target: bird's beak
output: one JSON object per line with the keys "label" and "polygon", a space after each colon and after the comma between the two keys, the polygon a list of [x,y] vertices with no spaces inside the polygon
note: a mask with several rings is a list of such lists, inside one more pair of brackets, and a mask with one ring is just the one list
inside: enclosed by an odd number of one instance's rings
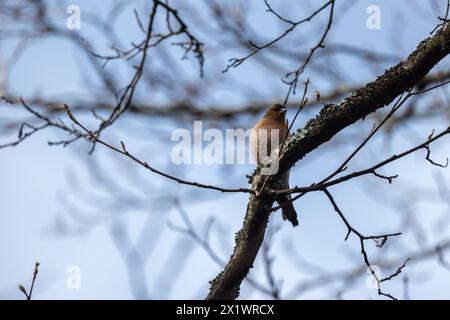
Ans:
{"label": "bird's beak", "polygon": [[280,109],[280,113],[286,113],[287,112],[287,108],[285,107],[283,107]]}

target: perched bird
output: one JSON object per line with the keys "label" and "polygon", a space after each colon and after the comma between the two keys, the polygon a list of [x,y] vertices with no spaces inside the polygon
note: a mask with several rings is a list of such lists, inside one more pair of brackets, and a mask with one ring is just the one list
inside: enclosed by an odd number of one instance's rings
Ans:
{"label": "perched bird", "polygon": [[[267,111],[263,117],[255,126],[252,130],[250,139],[252,156],[257,163],[259,165],[264,159],[278,151],[280,146],[284,141],[288,131],[288,125],[287,120],[285,117],[287,109],[283,105],[277,104],[273,104]],[[282,208],[282,216],[284,220],[289,220],[294,227],[298,225],[297,214],[294,207],[289,194],[277,196],[276,201]],[[281,180],[282,185],[279,187],[285,189],[289,189],[289,169]],[[273,141],[271,137],[278,138]]]}

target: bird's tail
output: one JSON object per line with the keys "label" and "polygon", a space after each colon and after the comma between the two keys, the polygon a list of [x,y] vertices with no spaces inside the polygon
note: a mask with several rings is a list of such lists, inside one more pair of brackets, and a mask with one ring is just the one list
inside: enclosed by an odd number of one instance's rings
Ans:
{"label": "bird's tail", "polygon": [[282,207],[282,214],[283,220],[289,220],[295,228],[299,223],[297,217],[297,213],[294,207],[292,202],[290,201],[290,197],[282,196],[276,199],[277,203]]}

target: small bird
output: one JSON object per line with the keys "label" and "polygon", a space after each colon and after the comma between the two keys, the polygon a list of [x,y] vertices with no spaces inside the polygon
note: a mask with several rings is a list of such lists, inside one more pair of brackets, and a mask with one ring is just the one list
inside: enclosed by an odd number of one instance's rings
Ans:
{"label": "small bird", "polygon": [[[285,117],[287,108],[280,104],[273,104],[267,111],[263,117],[255,126],[252,130],[250,139],[252,156],[258,165],[266,158],[274,154],[274,152],[278,152],[280,146],[285,139],[288,132],[288,123]],[[282,214],[283,220],[289,220],[295,228],[298,224],[297,215],[289,194],[286,194],[277,196],[276,201],[282,208]],[[284,189],[289,189],[289,169],[283,176],[281,188]],[[272,134],[276,138],[278,134],[278,141],[271,141]]]}

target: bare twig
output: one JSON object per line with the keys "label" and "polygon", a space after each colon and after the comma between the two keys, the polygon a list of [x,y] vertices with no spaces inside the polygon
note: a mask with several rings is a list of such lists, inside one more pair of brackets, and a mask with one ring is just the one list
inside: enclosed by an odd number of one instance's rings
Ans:
{"label": "bare twig", "polygon": [[275,12],[266,0],[265,1],[267,8],[267,12],[273,13],[277,18],[289,24],[290,27],[284,31],[281,35],[263,45],[257,45],[251,41],[249,42],[252,46],[255,49],[247,55],[241,58],[233,58],[229,59],[229,63],[223,71],[223,72],[227,72],[229,69],[238,67],[240,65],[249,58],[256,54],[262,50],[271,46],[286,36],[291,32],[298,26],[304,23],[309,21],[326,8],[331,5],[334,5],[334,0],[328,1],[306,18],[295,22],[287,19],[282,18],[279,14]]}
{"label": "bare twig", "polygon": [[18,286],[19,290],[25,294],[27,300],[31,300],[34,287],[38,272],[38,268],[40,264],[39,262],[36,262],[34,268],[32,280],[29,293],[28,294],[24,286],[20,284]]}
{"label": "bare twig", "polygon": [[370,239],[375,241],[380,240],[382,242],[377,243],[377,247],[382,247],[386,242],[389,237],[398,236],[402,233],[393,233],[380,235],[370,236],[366,236],[362,234],[353,227],[348,221],[336,203],[333,197],[327,189],[322,190],[328,198],[335,210],[343,221],[347,228],[347,233],[345,239],[346,241],[351,233],[355,234],[359,239],[361,251],[364,261],[368,269],[371,273],[375,280],[377,284],[378,291],[378,295],[382,295],[390,298],[394,300],[397,298],[388,293],[383,292],[381,286],[382,282],[390,280],[400,274],[402,270],[405,266],[409,258],[392,274],[385,278],[380,278],[376,273],[372,265],[369,260],[365,247],[365,241]]}
{"label": "bare twig", "polygon": [[[375,172],[380,168],[397,160],[407,156],[419,150],[423,149],[427,149],[427,156],[429,155],[428,150],[430,144],[441,138],[446,135],[450,134],[450,127],[447,128],[435,136],[429,136],[427,140],[409,149],[398,154],[393,155],[390,157],[366,169],[354,172],[340,177],[324,183],[320,184],[313,185],[309,187],[305,187],[293,188],[289,190],[283,190],[273,191],[275,194],[280,193],[300,193],[304,192],[321,190],[322,188],[326,188],[354,178],[369,174],[373,174],[381,178],[386,179],[391,182],[397,176],[385,176]],[[433,163],[434,165],[443,166],[435,163]]]}
{"label": "bare twig", "polygon": [[320,48],[325,48],[325,40],[331,28],[333,20],[335,1],[331,0],[326,5],[326,6],[330,5],[330,11],[329,15],[328,22],[323,33],[321,37],[317,43],[314,47],[310,49],[309,53],[301,66],[300,66],[294,71],[292,71],[286,74],[283,80],[284,83],[288,85],[288,89],[287,93],[285,97],[284,103],[285,105],[288,101],[291,93],[295,94],[295,92],[299,77],[301,76],[311,60],[316,51]]}
{"label": "bare twig", "polygon": [[145,161],[139,159],[128,151],[127,150],[124,142],[120,141],[121,149],[117,148],[101,139],[77,120],[70,110],[70,109],[66,104],[65,106],[66,112],[71,120],[84,131],[88,134],[89,140],[93,143],[99,143],[104,146],[132,160],[152,172],[169,179],[174,181],[178,183],[192,186],[205,189],[209,189],[218,191],[223,192],[238,192],[249,193],[254,192],[250,189],[246,188],[224,188],[212,185],[203,184],[198,182],[181,179],[167,173],[159,170],[151,166]]}

